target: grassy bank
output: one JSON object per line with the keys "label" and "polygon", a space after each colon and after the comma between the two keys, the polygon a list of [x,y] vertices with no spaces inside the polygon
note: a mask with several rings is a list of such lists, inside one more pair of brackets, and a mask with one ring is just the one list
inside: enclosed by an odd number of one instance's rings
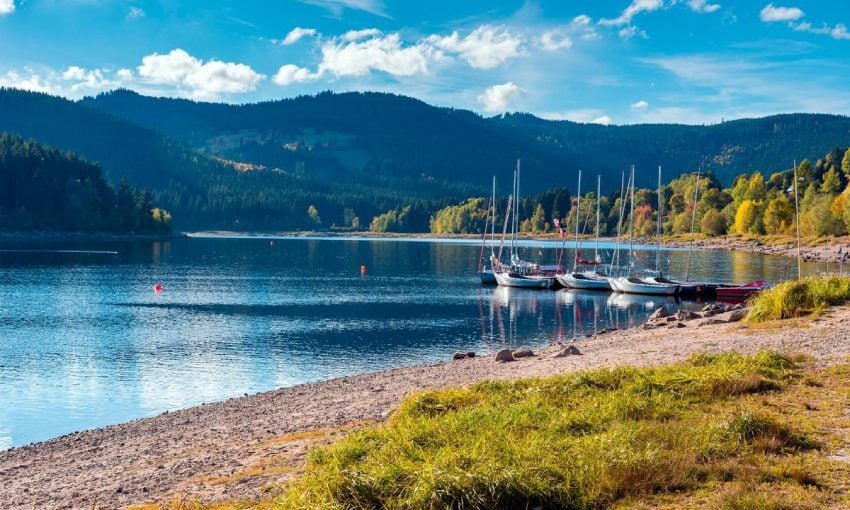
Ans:
{"label": "grassy bank", "polygon": [[169,505],[173,508],[341,509],[536,508],[674,508],[706,506],[710,508],[812,508],[849,503],[846,497],[848,463],[827,459],[826,451],[845,446],[842,431],[850,427],[842,402],[850,386],[850,367],[817,368],[802,358],[765,352],[752,356],[729,354],[694,356],[689,362],[652,369],[621,368],[515,382],[484,382],[469,388],[424,392],[406,399],[385,424],[369,426],[311,454],[305,474],[288,487],[270,487],[268,499],[260,501]]}
{"label": "grassy bank", "polygon": [[842,304],[850,300],[850,277],[841,275],[819,275],[782,283],[756,296],[751,302],[747,322],[752,323],[757,323],[775,320],[799,317],[819,312],[830,306]]}

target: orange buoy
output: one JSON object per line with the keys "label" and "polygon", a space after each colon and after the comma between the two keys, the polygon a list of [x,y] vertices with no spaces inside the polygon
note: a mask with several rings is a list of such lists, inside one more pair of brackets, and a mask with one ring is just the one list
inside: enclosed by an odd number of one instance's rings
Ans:
{"label": "orange buoy", "polygon": [[360,268],[361,277],[365,277],[367,269],[366,265],[361,265]]}
{"label": "orange buoy", "polygon": [[157,294],[161,294],[163,290],[163,285],[158,283],[156,284],[155,284],[153,288],[155,293]]}

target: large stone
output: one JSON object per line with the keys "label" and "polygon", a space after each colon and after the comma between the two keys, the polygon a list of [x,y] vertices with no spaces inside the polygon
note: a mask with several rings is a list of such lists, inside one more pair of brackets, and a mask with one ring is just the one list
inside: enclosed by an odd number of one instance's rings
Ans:
{"label": "large stone", "polygon": [[667,317],[671,315],[671,313],[666,310],[666,309],[662,307],[663,308],[659,308],[652,313],[649,317],[649,321],[653,321]]}
{"label": "large stone", "polygon": [[746,317],[748,312],[745,308],[740,308],[738,309],[733,309],[732,311],[728,312],[728,316],[727,321],[730,322],[736,322],[740,321]]}
{"label": "large stone", "polygon": [[687,321],[696,319],[702,317],[694,312],[686,310],[679,310],[676,314],[677,320],[682,321]]}
{"label": "large stone", "polygon": [[557,353],[554,357],[564,357],[574,355],[583,355],[575,345],[569,345]]}
{"label": "large stone", "polygon": [[476,354],[474,351],[470,351],[466,353],[466,356],[469,358],[473,358],[477,355]]}
{"label": "large stone", "polygon": [[455,352],[453,356],[453,359],[456,360],[464,359],[467,357],[467,353],[461,352]]}
{"label": "large stone", "polygon": [[534,352],[530,349],[526,348],[520,348],[512,352],[514,358],[516,359],[535,356]]}
{"label": "large stone", "polygon": [[508,362],[515,361],[515,359],[511,350],[512,349],[504,349],[497,352],[497,353],[495,358],[497,362]]}

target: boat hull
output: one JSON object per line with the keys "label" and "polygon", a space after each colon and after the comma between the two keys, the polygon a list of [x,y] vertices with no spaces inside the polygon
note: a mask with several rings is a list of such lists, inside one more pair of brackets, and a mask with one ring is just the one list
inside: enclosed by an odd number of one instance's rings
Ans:
{"label": "boat hull", "polygon": [[493,271],[491,270],[485,270],[478,273],[480,280],[483,285],[497,285],[498,282]]}
{"label": "boat hull", "polygon": [[635,278],[616,278],[609,281],[614,291],[622,293],[634,294],[653,295],[673,296],[677,294],[679,286],[674,284],[653,284],[642,281]]}
{"label": "boat hull", "polygon": [[552,288],[555,284],[555,277],[543,277],[529,276],[507,273],[495,273],[495,277],[497,281],[498,285],[502,286],[519,288],[548,289]]}
{"label": "boat hull", "polygon": [[559,283],[565,287],[574,289],[587,290],[609,291],[613,290],[608,278],[594,278],[581,276],[577,276],[572,273],[566,273],[568,274],[557,275],[556,278]]}

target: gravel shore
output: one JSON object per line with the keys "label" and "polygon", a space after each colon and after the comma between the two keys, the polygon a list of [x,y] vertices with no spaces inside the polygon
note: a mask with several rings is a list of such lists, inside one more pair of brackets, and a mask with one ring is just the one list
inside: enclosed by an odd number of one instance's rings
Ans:
{"label": "gravel shore", "polygon": [[[792,239],[785,243],[773,244],[766,244],[754,239],[746,239],[733,237],[714,238],[695,240],[691,246],[695,249],[702,250],[716,250],[739,251],[769,255],[774,255],[797,258],[797,243]],[[850,268],[850,238],[836,238],[834,242],[813,246],[802,245],[800,249],[801,259],[805,262],[827,262],[833,264],[845,266],[845,270]],[[671,241],[664,244],[670,247],[687,248],[690,243],[686,241]]]}
{"label": "gravel shore", "polygon": [[[482,380],[544,376],[584,369],[622,365],[648,366],[683,360],[695,352],[736,350],[745,354],[766,348],[787,352],[804,351],[826,363],[845,360],[850,353],[850,307],[838,307],[819,319],[753,328],[738,324],[700,325],[696,320],[674,329],[635,329],[611,332],[576,342],[583,355],[555,357],[559,347],[539,349],[536,356],[497,364],[492,353],[471,358],[334,379],[196,407],[105,428],[78,433],[0,453],[0,500],[5,508],[121,508],[135,504],[188,498],[206,500],[259,497],[263,487],[291,477],[298,469],[311,442],[302,440],[314,436],[331,437],[347,426],[384,419],[403,397],[421,389],[466,385]],[[249,476],[258,467],[282,460],[286,464],[261,476]]]}

